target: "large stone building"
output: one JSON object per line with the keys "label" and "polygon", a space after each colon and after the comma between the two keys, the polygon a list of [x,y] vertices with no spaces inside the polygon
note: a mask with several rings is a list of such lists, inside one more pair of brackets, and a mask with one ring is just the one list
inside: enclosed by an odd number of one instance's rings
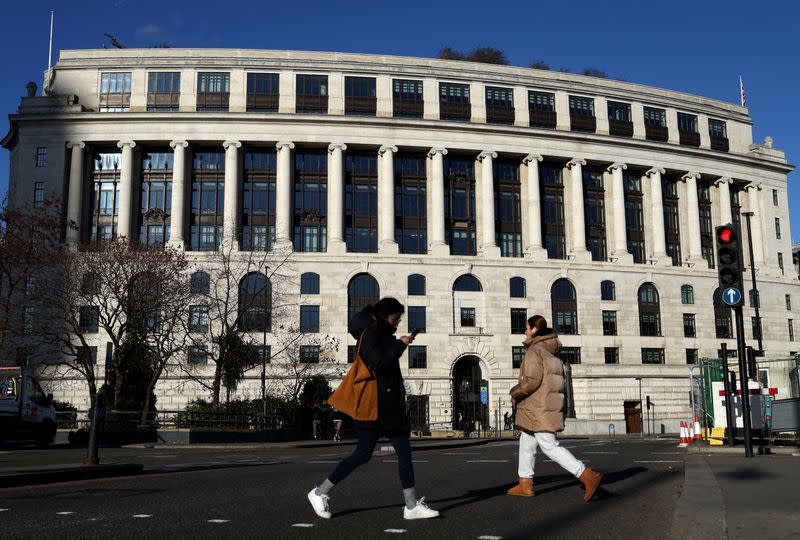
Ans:
{"label": "large stone building", "polygon": [[[508,390],[516,381],[525,318],[540,312],[561,332],[564,359],[572,368],[573,431],[639,430],[643,395],[652,398],[657,427],[671,431],[689,415],[689,371],[698,358],[715,357],[722,341],[734,350],[731,312],[718,301],[713,228],[753,211],[754,262],[758,270],[766,357],[783,357],[797,349],[793,327],[800,301],[797,273],[792,272],[787,176],[792,169],[782,151],[752,141],[752,121],[745,107],[684,93],[599,78],[521,68],[419,58],[309,52],[199,49],[64,50],[46,82],[46,96],[24,97],[2,144],[11,152],[10,200],[14,204],[35,204],[50,195],[66,200],[66,216],[81,226],[64,232],[68,242],[100,241],[118,234],[183,247],[197,266],[225,239],[244,251],[291,245],[298,275],[295,295],[309,329],[343,341],[335,360],[345,367],[354,342],[345,332],[348,309],[391,294],[409,307],[400,330],[425,329],[402,361],[409,391],[434,423],[450,423],[479,396],[477,388],[484,381],[491,421],[509,408]],[[161,380],[159,407],[175,409],[205,392],[170,375]],[[749,303],[745,309],[748,341],[757,329]],[[244,382],[239,393],[258,394],[257,376]],[[64,388],[60,395],[80,403],[86,391]]]}

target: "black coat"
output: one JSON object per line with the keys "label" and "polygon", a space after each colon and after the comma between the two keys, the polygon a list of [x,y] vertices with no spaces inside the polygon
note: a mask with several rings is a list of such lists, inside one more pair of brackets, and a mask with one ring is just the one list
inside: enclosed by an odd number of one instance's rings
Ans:
{"label": "black coat", "polygon": [[406,410],[406,396],[404,382],[400,368],[399,360],[407,346],[400,340],[394,337],[394,328],[384,321],[376,318],[370,305],[353,317],[349,324],[348,331],[357,341],[363,335],[360,352],[361,358],[376,375],[378,386],[378,420],[369,422],[355,421],[356,429],[379,429],[390,435],[410,434],[410,425]]}

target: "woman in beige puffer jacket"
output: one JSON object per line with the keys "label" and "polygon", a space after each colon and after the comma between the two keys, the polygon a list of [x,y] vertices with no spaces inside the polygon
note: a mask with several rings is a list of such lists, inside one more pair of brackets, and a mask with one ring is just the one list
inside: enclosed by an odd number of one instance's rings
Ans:
{"label": "woman in beige puffer jacket", "polygon": [[588,468],[558,443],[555,433],[563,431],[564,427],[565,382],[563,364],[557,356],[562,346],[555,331],[547,327],[545,318],[536,314],[527,321],[525,346],[527,350],[519,374],[519,382],[509,391],[516,411],[515,424],[521,430],[518,468],[519,484],[508,490],[509,495],[534,496],[533,477],[537,447],[541,447],[544,454],[579,479],[585,487],[584,501],[588,502],[594,494],[602,479],[602,475]]}

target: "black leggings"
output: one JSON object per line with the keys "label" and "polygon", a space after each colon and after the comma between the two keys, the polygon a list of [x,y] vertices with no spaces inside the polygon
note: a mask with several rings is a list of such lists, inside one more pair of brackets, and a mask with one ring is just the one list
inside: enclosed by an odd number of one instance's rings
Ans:
{"label": "black leggings", "polygon": [[[352,454],[340,462],[328,478],[331,483],[337,484],[345,478],[357,468],[370,460],[380,433],[376,430],[357,430],[356,433],[358,441],[355,449]],[[399,474],[402,487],[406,489],[414,487],[414,475],[409,438],[406,434],[398,436],[390,436],[390,441],[397,454]]]}

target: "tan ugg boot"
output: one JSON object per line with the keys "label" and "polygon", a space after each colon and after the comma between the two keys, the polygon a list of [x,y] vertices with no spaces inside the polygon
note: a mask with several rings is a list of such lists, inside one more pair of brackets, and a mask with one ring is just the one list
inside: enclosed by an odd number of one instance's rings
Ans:
{"label": "tan ugg boot", "polygon": [[580,482],[585,486],[584,502],[589,502],[602,481],[603,475],[587,467],[579,477]]}
{"label": "tan ugg boot", "polygon": [[533,479],[529,478],[519,478],[519,484],[511,488],[507,492],[507,494],[516,496],[531,497],[535,495],[533,488]]}

